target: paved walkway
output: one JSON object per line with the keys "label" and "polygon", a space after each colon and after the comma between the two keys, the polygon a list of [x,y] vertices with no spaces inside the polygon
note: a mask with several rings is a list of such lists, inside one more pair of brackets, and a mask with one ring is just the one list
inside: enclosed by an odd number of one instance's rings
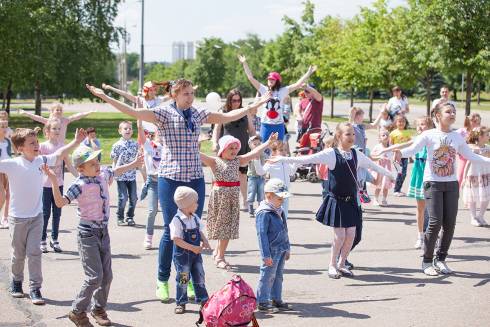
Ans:
{"label": "paved walkway", "polygon": [[[296,181],[291,188],[295,196],[291,199],[289,225],[292,253],[291,260],[286,263],[284,286],[284,299],[292,303],[296,311],[275,315],[258,314],[261,326],[463,326],[484,326],[490,321],[489,305],[490,301],[490,228],[477,228],[470,226],[467,209],[460,209],[454,239],[447,263],[457,272],[452,276],[428,278],[420,272],[421,252],[412,248],[416,235],[415,210],[414,201],[410,199],[389,197],[390,207],[374,208],[368,205],[365,210],[363,241],[350,258],[356,266],[354,279],[329,280],[326,271],[332,239],[332,231],[313,220],[313,213],[320,204],[320,185]],[[154,298],[156,274],[157,250],[143,250],[142,243],[145,232],[145,202],[137,204],[136,227],[117,227],[114,218],[116,187],[111,187],[113,219],[110,226],[112,246],[114,279],[110,294],[109,314],[116,326],[192,326],[197,318],[198,305],[188,305],[190,312],[182,316],[173,315],[174,304],[162,304]],[[76,207],[69,206],[63,209],[60,238],[64,252],[60,254],[50,253],[43,255],[43,293],[48,303],[43,307],[33,307],[28,299],[13,299],[8,296],[9,239],[7,230],[0,230],[0,326],[70,326],[67,316],[72,301],[81,284],[83,276],[76,245]],[[225,272],[214,267],[209,253],[203,256],[209,293],[216,291],[235,273],[240,273],[255,289],[258,279],[259,253],[256,238],[254,220],[242,212],[239,240],[230,243],[229,260],[237,269],[233,272]],[[174,270],[171,279],[171,295],[175,294]],[[161,231],[161,226],[156,231],[156,239],[160,239]],[[157,220],[159,226],[162,222],[160,214]]]}

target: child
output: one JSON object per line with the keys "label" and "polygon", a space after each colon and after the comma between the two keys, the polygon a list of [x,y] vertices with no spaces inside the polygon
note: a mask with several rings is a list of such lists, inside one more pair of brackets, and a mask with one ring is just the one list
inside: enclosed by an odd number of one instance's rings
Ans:
{"label": "child", "polygon": [[247,164],[252,160],[259,157],[260,153],[270,144],[277,139],[279,133],[272,133],[268,141],[258,146],[251,151],[243,155],[237,155],[241,145],[240,141],[234,137],[227,134],[219,139],[219,146],[218,157],[210,157],[201,153],[201,159],[205,165],[211,168],[215,180],[209,196],[207,224],[208,236],[209,240],[218,240],[218,245],[214,253],[214,259],[217,268],[229,270],[232,267],[225,260],[225,252],[230,239],[237,239],[239,234],[239,216],[240,212],[239,199],[239,167]]}
{"label": "child", "polygon": [[76,149],[72,156],[73,164],[79,172],[79,177],[72,183],[63,196],[59,188],[56,174],[45,165],[43,169],[51,183],[56,205],[61,208],[76,200],[78,205],[77,213],[79,221],[77,238],[81,263],[85,273],[85,280],[80,291],[72,305],[72,309],[67,317],[77,326],[91,326],[86,314],[87,310],[92,303],[91,314],[100,326],[111,326],[110,321],[105,310],[112,278],[110,240],[108,232],[108,225],[110,214],[109,186],[113,177],[140,166],[143,160],[142,155],[130,163],[113,169],[101,167],[97,157],[101,153],[83,145]]}
{"label": "child", "polygon": [[[397,161],[402,157],[406,158],[427,147],[427,162],[424,173],[424,193],[429,216],[429,225],[426,231],[424,242],[425,248],[422,269],[427,276],[436,276],[440,274],[449,274],[453,271],[448,267],[445,261],[453,237],[458,209],[459,187],[456,170],[456,156],[459,152],[470,161],[489,165],[490,159],[473,153],[464,140],[457,132],[452,131],[451,126],[455,123],[456,110],[451,103],[440,103],[431,112],[431,116],[435,120],[437,128],[425,131],[418,137],[410,147],[396,152]],[[434,248],[442,225],[442,234],[440,246],[434,259]]]}
{"label": "child", "polygon": [[[473,129],[481,126],[481,117],[479,113],[475,112],[465,117],[464,123],[464,127],[457,130],[458,133],[466,140]],[[459,155],[457,158],[458,181],[461,186],[464,178],[464,172],[467,161],[466,158]]]}
{"label": "child", "polygon": [[147,195],[149,196],[148,207],[148,212],[146,230],[146,235],[143,244],[144,248],[148,250],[152,248],[152,240],[154,232],[154,224],[158,209],[158,169],[161,160],[162,146],[159,142],[156,141],[155,132],[149,132],[143,128],[142,120],[137,120],[138,128],[138,144],[143,147],[145,164],[147,176],[145,184],[142,191],[141,200],[143,200]]}
{"label": "child", "polygon": [[[56,207],[54,200],[50,182],[46,176],[45,176],[43,184],[43,215],[44,221],[41,241],[40,245],[42,253],[48,253],[47,240],[47,228],[52,211],[53,216],[52,218],[51,239],[49,243],[50,247],[56,252],[58,253],[62,252],[58,239],[59,227],[61,215],[61,208]],[[55,152],[64,145],[60,140],[61,121],[57,119],[49,119],[44,127],[44,133],[47,139],[47,140],[39,145],[39,155],[48,155]],[[55,165],[49,167],[53,170],[57,177],[57,181],[61,192],[63,192],[64,169],[65,163],[70,171],[75,177],[79,176],[71,164],[67,157],[63,157],[62,160]]]}
{"label": "child", "polygon": [[5,137],[9,138],[10,139],[13,133],[13,131],[9,126],[8,128],[9,114],[4,110],[0,110],[0,121],[6,121],[7,123],[6,133]]}
{"label": "child", "polygon": [[381,129],[382,127],[390,132],[393,126],[393,120],[390,118],[388,109],[386,108],[382,108],[378,116],[374,122],[371,124],[377,126]]}
{"label": "child", "polygon": [[[97,138],[96,130],[94,127],[90,127],[86,129],[87,134],[87,138],[84,140],[83,144],[88,147],[92,148],[95,151],[100,150],[101,146],[100,142]],[[101,161],[101,154],[99,154],[98,160]]]}
{"label": "child", "polygon": [[267,313],[275,313],[279,311],[287,311],[292,309],[290,305],[282,301],[282,294],[283,272],[285,263],[290,257],[290,244],[288,234],[287,221],[281,208],[283,200],[291,196],[284,183],[280,180],[272,177],[266,184],[264,188],[265,194],[265,201],[262,202],[257,210],[256,219],[256,226],[259,245],[262,260],[260,268],[260,276],[257,293],[258,310]]}
{"label": "child", "polygon": [[192,278],[196,302],[202,305],[208,300],[208,294],[205,287],[205,279],[202,256],[200,252],[204,249],[211,249],[208,241],[203,232],[203,226],[200,222],[199,218],[195,213],[198,206],[198,194],[192,188],[181,186],[176,189],[174,196],[174,200],[178,207],[177,212],[170,224],[170,234],[175,246],[174,251],[173,261],[176,268],[176,280],[177,284],[176,303],[175,314],[181,314],[185,313],[185,307],[188,301],[187,291],[189,282]]}
{"label": "child", "polygon": [[[378,206],[387,206],[387,199],[388,191],[392,188],[393,184],[390,178],[377,174],[375,185],[376,185],[375,196],[373,201],[373,205]],[[379,130],[379,142],[373,149],[373,154],[377,153],[384,149],[388,148],[390,146],[389,139],[389,132],[383,128]],[[392,168],[391,162],[392,154],[391,152],[385,152],[379,156],[377,161],[378,165],[386,169],[391,172]],[[382,190],[382,194],[383,192],[381,203],[379,201],[379,197]]]}
{"label": "child", "polygon": [[[463,192],[463,199],[466,205],[469,207],[471,216],[471,224],[478,227],[488,225],[484,218],[484,215],[490,200],[490,165],[470,162],[466,165],[464,173]],[[482,126],[473,129],[470,133],[467,139],[471,149],[476,153],[486,157],[490,157],[490,146],[487,144],[489,140],[489,128]],[[479,214],[477,214],[477,207],[479,207]]]}
{"label": "child", "polygon": [[61,103],[53,103],[50,108],[50,113],[48,118],[29,113],[21,109],[19,112],[35,121],[45,124],[47,123],[49,119],[55,118],[61,120],[60,142],[64,143],[66,136],[67,128],[69,124],[73,122],[81,119],[96,111],[90,111],[82,113],[77,113],[68,117],[63,117],[63,107]]}
{"label": "child", "polygon": [[[353,274],[346,266],[346,260],[351,250],[356,234],[356,228],[362,220],[362,213],[358,199],[358,194],[361,187],[356,174],[359,167],[374,170],[383,175],[393,178],[391,172],[375,164],[365,155],[357,149],[353,148],[355,137],[354,129],[351,123],[341,123],[336,126],[334,148],[327,149],[315,154],[292,158],[280,157],[270,159],[274,161],[301,164],[326,164],[329,169],[329,188],[328,193],[321,206],[317,216],[324,224],[333,227],[334,237],[328,274],[330,278],[338,279],[342,275],[352,278]],[[338,257],[340,252],[340,259]]]}
{"label": "child", "polygon": [[[124,211],[129,196],[129,206],[126,215],[126,221],[128,226],[135,226],[134,215],[137,199],[136,169],[132,169],[115,178],[117,182],[118,196],[117,224],[120,226],[125,224],[124,217]],[[131,121],[122,121],[119,125],[118,131],[122,138],[113,145],[110,156],[113,161],[113,167],[115,168],[130,163],[137,157],[138,151],[138,145],[135,141],[131,139],[133,133]]]}
{"label": "child", "polygon": [[[8,229],[8,210],[10,199],[9,187],[8,183],[8,179],[6,174],[0,173],[0,214],[1,216],[1,211],[5,204],[4,214],[1,219],[0,224],[0,229]],[[8,131],[8,121],[4,120],[0,120],[0,161],[2,160],[9,159],[12,155],[12,145],[11,140],[7,137]]]}
{"label": "child", "polygon": [[[259,158],[253,160],[249,163],[247,175],[248,177],[248,194],[247,198],[248,206],[248,210],[250,217],[255,218],[255,212],[253,204],[256,198],[258,203],[262,202],[264,198],[264,185],[265,181],[263,176],[258,174],[256,170],[256,165],[263,165],[265,162],[265,157],[262,153]],[[261,144],[261,139],[259,135],[251,136],[248,142],[250,149],[253,150]]]}
{"label": "child", "polygon": [[[276,178],[282,181],[288,190],[290,186],[290,177],[294,175],[298,166],[282,162],[268,162],[262,167],[256,164],[256,169],[257,173],[263,175],[268,174],[270,178]],[[285,155],[285,152],[283,148],[283,142],[279,141],[275,141],[270,143],[271,154],[271,158]],[[284,211],[284,214],[287,220],[288,214],[289,202],[287,198],[282,202],[282,207]]]}
{"label": "child", "polygon": [[[411,132],[406,129],[408,124],[407,118],[403,115],[397,115],[394,119],[394,123],[396,128],[390,134],[390,143],[394,145],[407,142],[411,140]],[[402,187],[407,173],[408,162],[408,158],[403,158],[401,161],[401,171],[398,175],[395,183],[394,194],[395,196],[400,197],[405,196],[405,193],[401,192]]]}
{"label": "child", "polygon": [[30,296],[33,304],[45,304],[40,291],[42,282],[41,258],[41,251],[39,246],[41,239],[43,222],[42,213],[42,191],[43,175],[40,168],[45,163],[49,165],[54,165],[64,157],[74,148],[83,141],[86,132],[82,129],[76,131],[74,140],[69,144],[59,149],[55,153],[45,156],[40,156],[37,132],[31,129],[21,128],[15,131],[12,137],[13,146],[21,155],[15,158],[0,161],[0,173],[6,174],[9,180],[11,199],[9,210],[9,224],[12,248],[11,267],[11,281],[10,293],[12,297],[20,298],[24,296],[22,288],[25,258],[27,255],[30,284]]}

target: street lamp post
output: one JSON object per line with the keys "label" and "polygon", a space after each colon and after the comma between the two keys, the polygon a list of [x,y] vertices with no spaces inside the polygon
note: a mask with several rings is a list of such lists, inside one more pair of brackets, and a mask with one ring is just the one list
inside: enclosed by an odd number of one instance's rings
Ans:
{"label": "street lamp post", "polygon": [[139,74],[139,89],[142,90],[144,82],[144,0],[141,0],[141,46],[140,53]]}

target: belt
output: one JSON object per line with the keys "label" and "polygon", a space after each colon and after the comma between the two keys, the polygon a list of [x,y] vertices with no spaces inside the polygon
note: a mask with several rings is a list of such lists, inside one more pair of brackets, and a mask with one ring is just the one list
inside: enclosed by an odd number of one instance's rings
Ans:
{"label": "belt", "polygon": [[329,192],[329,195],[334,198],[341,201],[346,202],[350,202],[356,199],[356,197],[352,196],[340,196],[333,194],[335,193]]}
{"label": "belt", "polygon": [[426,162],[426,159],[422,158],[416,158],[414,159],[422,162]]}
{"label": "belt", "polygon": [[215,186],[224,187],[235,187],[240,186],[240,182],[238,181],[229,182],[225,181],[216,181],[212,184]]}

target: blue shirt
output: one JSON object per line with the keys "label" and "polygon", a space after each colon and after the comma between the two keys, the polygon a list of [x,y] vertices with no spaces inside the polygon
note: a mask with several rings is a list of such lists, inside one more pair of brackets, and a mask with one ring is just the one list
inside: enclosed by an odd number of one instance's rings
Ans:
{"label": "blue shirt", "polygon": [[257,210],[256,219],[256,227],[260,250],[262,258],[271,258],[281,253],[290,251],[290,247],[287,224],[286,220],[280,208],[277,209],[273,207],[265,201],[263,201]]}

